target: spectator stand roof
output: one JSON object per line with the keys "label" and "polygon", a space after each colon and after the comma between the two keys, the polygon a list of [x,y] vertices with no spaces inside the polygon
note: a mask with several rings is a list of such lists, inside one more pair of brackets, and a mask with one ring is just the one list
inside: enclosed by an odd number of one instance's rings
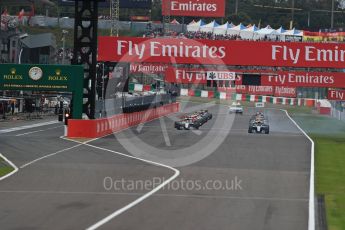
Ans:
{"label": "spectator stand roof", "polygon": [[236,25],[233,24],[228,22],[224,23],[226,24],[220,25],[214,28],[213,33],[217,35],[225,35],[227,33],[227,29],[232,28]]}
{"label": "spectator stand roof", "polygon": [[255,34],[259,29],[255,24],[254,25],[240,31],[240,37],[243,39],[253,39]]}
{"label": "spectator stand roof", "polygon": [[200,26],[200,31],[203,32],[210,32],[212,33],[215,27],[219,26],[219,25],[215,20],[213,21],[212,22],[202,26]]}
{"label": "spectator stand roof", "polygon": [[247,28],[248,27],[245,27],[241,22],[240,24],[231,28],[227,29],[227,34],[230,35],[239,35],[241,30],[243,30]]}
{"label": "spectator stand roof", "polygon": [[199,31],[201,26],[205,25],[205,22],[203,20],[199,20],[199,21],[192,24],[187,25],[187,31],[195,32]]}

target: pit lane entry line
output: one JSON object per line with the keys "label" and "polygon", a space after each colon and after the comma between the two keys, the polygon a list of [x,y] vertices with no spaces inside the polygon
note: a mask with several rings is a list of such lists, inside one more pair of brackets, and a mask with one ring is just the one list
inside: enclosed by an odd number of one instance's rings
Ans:
{"label": "pit lane entry line", "polygon": [[170,166],[166,165],[156,162],[136,157],[122,153],[115,151],[96,146],[86,143],[84,143],[84,145],[101,150],[110,152],[115,154],[133,159],[134,159],[147,163],[157,166],[163,167],[171,170],[175,172],[173,176],[166,180],[161,184],[149,192],[138,198],[132,202],[121,208],[115,211],[101,220],[86,229],[89,230],[94,230],[100,227],[119,215],[140,203],[146,199],[150,197],[160,190],[165,186],[175,179],[180,175],[180,171]]}
{"label": "pit lane entry line", "polygon": [[57,121],[48,121],[50,122],[46,122],[36,123],[31,125],[27,125],[11,128],[6,129],[2,129],[0,130],[0,134],[2,134],[12,132],[19,131],[27,129],[39,127],[53,124],[60,123]]}
{"label": "pit lane entry line", "polygon": [[[110,221],[121,214],[125,212],[131,208],[142,202],[156,193],[160,190],[165,186],[175,179],[180,175],[180,171],[170,166],[156,162],[133,156],[129,155],[119,152],[108,149],[93,145],[87,143],[103,138],[103,137],[92,139],[85,142],[81,142],[65,138],[65,137],[61,136],[60,138],[66,140],[78,143],[81,143],[78,145],[83,145],[112,153],[122,156],[141,161],[149,164],[166,168],[171,170],[175,172],[173,176],[166,180],[161,184],[156,187],[152,190],[133,201],[125,206],[115,211],[97,222],[86,229],[87,230],[93,230],[97,229]],[[114,133],[107,135],[106,136],[112,135]]]}

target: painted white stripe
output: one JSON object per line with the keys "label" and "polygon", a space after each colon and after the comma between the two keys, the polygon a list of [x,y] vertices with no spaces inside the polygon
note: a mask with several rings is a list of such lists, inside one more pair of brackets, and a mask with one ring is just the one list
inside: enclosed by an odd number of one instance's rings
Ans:
{"label": "painted white stripe", "polygon": [[170,139],[168,134],[166,125],[163,119],[162,118],[158,119],[160,120],[160,124],[162,131],[163,135],[166,145],[167,146],[171,146],[171,144]]}
{"label": "painted white stripe", "polygon": [[281,110],[284,111],[288,117],[301,132],[308,138],[311,143],[311,158],[310,175],[310,179],[309,198],[309,209],[308,226],[308,230],[315,230],[315,199],[314,171],[315,171],[314,166],[314,154],[315,146],[314,142],[304,130],[294,121],[288,113],[287,110]]}
{"label": "painted white stripe", "polygon": [[4,159],[10,166],[14,168],[14,170],[8,174],[4,175],[5,176],[0,177],[0,181],[1,181],[17,172],[18,171],[18,167],[4,156],[0,153],[0,157]]}
{"label": "painted white stripe", "polygon": [[50,122],[35,123],[37,124],[28,125],[17,127],[6,129],[4,129],[0,130],[0,134],[5,133],[13,132],[27,129],[39,127],[49,125],[58,123],[58,121],[48,121]]}
{"label": "painted white stripe", "polygon": [[57,126],[55,127],[54,127],[46,129],[39,130],[25,133],[14,135],[16,136],[19,137],[17,136],[22,136],[34,133],[41,132],[54,129],[60,128],[62,126]]}
{"label": "painted white stripe", "polygon": [[44,156],[36,159],[25,164],[19,167],[22,169],[26,167],[43,159],[53,156],[66,151],[73,149],[82,145],[82,143],[78,144],[74,146],[60,150],[58,151]]}
{"label": "painted white stripe", "polygon": [[20,134],[14,136],[18,136],[16,137],[21,136],[22,136],[35,133],[45,131],[43,130],[36,130],[38,131],[34,131]]}
{"label": "painted white stripe", "polygon": [[180,172],[180,171],[170,166],[144,159],[125,154],[115,151],[88,144],[85,143],[84,145],[95,148],[101,150],[106,151],[123,156],[141,161],[154,165],[163,167],[171,170],[175,172],[174,175],[152,190],[125,206],[117,210],[101,220],[91,226],[86,229],[88,230],[92,230],[96,229],[100,227],[119,215],[140,203],[154,194],[172,181],[179,176]]}

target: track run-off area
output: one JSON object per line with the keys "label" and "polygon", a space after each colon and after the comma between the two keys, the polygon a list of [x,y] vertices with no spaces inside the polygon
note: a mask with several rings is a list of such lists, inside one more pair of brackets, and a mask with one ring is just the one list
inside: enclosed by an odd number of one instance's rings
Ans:
{"label": "track run-off area", "polygon": [[[195,104],[187,101],[181,104],[181,112],[140,125],[102,138],[80,142],[63,138],[64,128],[62,124],[54,123],[36,127],[0,132],[0,153],[19,169],[14,174],[0,181],[0,219],[1,229],[136,229],[144,230],[160,229],[234,229],[239,230],[252,229],[275,230],[308,229],[310,184],[310,176],[312,161],[312,143],[290,118],[285,111],[273,109],[261,109],[270,121],[270,134],[248,134],[248,120],[258,109],[246,107],[243,115],[229,115],[227,106],[212,104]],[[192,112],[201,109],[207,109],[213,114],[213,118],[197,130],[176,130],[173,123],[185,112]]]}

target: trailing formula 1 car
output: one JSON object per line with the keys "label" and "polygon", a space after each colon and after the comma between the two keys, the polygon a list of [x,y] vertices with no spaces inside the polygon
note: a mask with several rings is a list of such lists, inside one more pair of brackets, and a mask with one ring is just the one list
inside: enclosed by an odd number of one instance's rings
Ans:
{"label": "trailing formula 1 car", "polygon": [[176,129],[181,130],[183,129],[188,130],[192,128],[199,129],[200,125],[201,126],[209,120],[212,119],[212,114],[210,113],[206,110],[201,110],[192,114],[182,116],[180,120],[175,122],[174,126],[175,126]]}
{"label": "trailing formula 1 car", "polygon": [[248,133],[262,133],[269,134],[269,126],[268,119],[261,113],[259,112],[252,116],[249,122],[249,126]]}
{"label": "trailing formula 1 car", "polygon": [[240,106],[242,105],[238,102],[233,102],[231,106],[229,107],[229,111],[230,115],[232,113],[240,114],[243,114],[243,106]]}

